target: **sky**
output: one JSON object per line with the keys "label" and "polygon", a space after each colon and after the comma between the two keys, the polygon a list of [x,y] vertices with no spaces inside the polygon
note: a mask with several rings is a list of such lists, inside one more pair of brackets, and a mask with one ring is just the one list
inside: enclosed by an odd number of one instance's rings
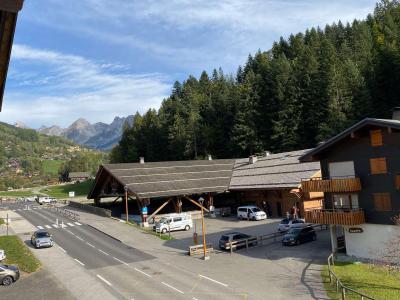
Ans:
{"label": "sky", "polygon": [[99,122],[111,123],[115,116],[121,117],[159,107],[163,99],[169,96],[175,80],[183,81],[190,75],[199,76],[203,70],[211,73],[214,68],[222,67],[225,73],[234,73],[240,65],[244,64],[249,54],[254,54],[257,50],[266,51],[282,36],[286,38],[292,33],[302,32],[311,27],[324,26],[340,20],[345,23],[354,19],[364,19],[375,7],[375,0],[229,0],[78,0],[25,0],[23,10],[19,13],[0,120],[12,124],[21,122],[32,128],[55,125],[66,127],[81,116],[92,123]]}

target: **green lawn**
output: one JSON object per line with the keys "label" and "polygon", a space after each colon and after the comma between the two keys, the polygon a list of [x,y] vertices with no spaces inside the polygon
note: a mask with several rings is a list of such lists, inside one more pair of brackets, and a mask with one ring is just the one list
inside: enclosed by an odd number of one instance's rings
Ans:
{"label": "green lawn", "polygon": [[34,272],[39,269],[40,263],[38,259],[34,256],[26,245],[16,236],[0,236],[0,249],[4,249],[7,257],[4,262],[6,264],[18,265],[21,271],[25,272],[30,273]]}
{"label": "green lawn", "polygon": [[45,189],[40,190],[41,193],[43,193],[47,194],[52,197],[59,198],[68,198],[69,196],[69,192],[74,190],[76,198],[78,196],[87,196],[92,186],[93,182],[93,180],[88,180],[86,181],[81,183],[62,185],[60,185],[49,187]]}
{"label": "green lawn", "polygon": [[[376,298],[374,299],[385,300],[400,299],[400,272],[390,272],[384,267],[365,264],[357,264],[336,262],[333,270],[338,277],[339,277],[343,284],[367,295]],[[327,265],[322,272],[322,276],[328,296],[332,299],[341,299],[340,293],[336,293],[336,288],[335,284],[330,285],[328,276]],[[346,299],[352,300],[355,299],[359,300],[361,298],[352,293],[348,293]]]}
{"label": "green lawn", "polygon": [[4,191],[0,192],[0,198],[1,196],[6,197],[27,197],[34,196],[34,194],[29,190],[25,190],[27,191]]}
{"label": "green lawn", "polygon": [[42,169],[44,174],[48,174],[48,173],[56,175],[58,172],[59,168],[64,161],[62,160],[45,160],[44,162],[43,160]]}
{"label": "green lawn", "polygon": [[0,225],[4,224],[5,223],[3,218],[0,218]]}

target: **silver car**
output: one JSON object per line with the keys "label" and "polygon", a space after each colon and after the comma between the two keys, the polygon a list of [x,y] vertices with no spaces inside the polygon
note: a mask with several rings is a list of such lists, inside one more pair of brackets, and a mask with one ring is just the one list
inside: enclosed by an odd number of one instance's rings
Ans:
{"label": "silver car", "polygon": [[53,240],[51,234],[44,230],[39,230],[35,232],[34,232],[31,238],[31,244],[37,248],[48,247],[52,247],[53,245]]}
{"label": "silver car", "polygon": [[0,283],[3,285],[7,286],[18,280],[20,276],[20,272],[18,268],[19,267],[13,266],[0,264]]}

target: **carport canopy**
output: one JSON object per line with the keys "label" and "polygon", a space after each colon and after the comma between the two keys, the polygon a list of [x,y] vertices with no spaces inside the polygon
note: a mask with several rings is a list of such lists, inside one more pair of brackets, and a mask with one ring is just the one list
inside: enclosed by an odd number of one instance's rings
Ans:
{"label": "carport canopy", "polygon": [[175,197],[207,193],[220,193],[228,190],[231,178],[235,160],[231,159],[222,159],[218,160],[201,160],[179,161],[135,163],[109,164],[101,165],[98,171],[93,186],[87,198],[98,200],[102,198],[123,196],[126,190],[130,196],[134,196],[138,199],[144,199],[170,197]]}

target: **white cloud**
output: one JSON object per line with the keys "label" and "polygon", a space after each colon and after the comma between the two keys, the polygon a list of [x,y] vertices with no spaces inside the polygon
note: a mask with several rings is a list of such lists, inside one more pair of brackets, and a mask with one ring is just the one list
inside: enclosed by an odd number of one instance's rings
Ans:
{"label": "white cloud", "polygon": [[[16,65],[10,76],[14,84],[6,92],[3,111],[0,116],[3,121],[12,123],[18,120],[33,126],[56,124],[66,126],[79,117],[86,117],[90,122],[101,121],[110,122],[114,116],[122,116],[135,113],[137,111],[144,111],[151,107],[158,107],[164,97],[170,93],[170,84],[165,77],[160,74],[132,74],[120,71],[121,65],[99,63],[79,56],[65,54],[53,51],[37,49],[23,45],[17,44],[13,46],[12,58]],[[32,68],[39,65],[40,71],[28,71]],[[19,89],[19,84],[24,87]]]}

